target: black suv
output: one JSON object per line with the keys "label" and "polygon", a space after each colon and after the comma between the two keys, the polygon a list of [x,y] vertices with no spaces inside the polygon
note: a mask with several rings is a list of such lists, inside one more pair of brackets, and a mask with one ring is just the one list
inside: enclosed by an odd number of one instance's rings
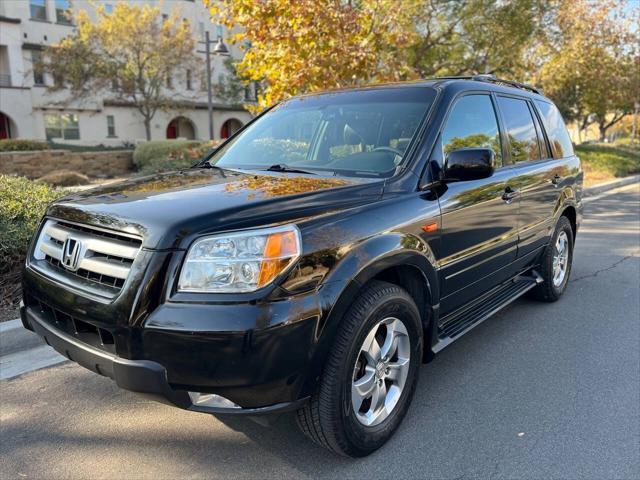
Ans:
{"label": "black suv", "polygon": [[385,444],[406,414],[416,386],[419,365],[525,292],[543,301],[557,301],[568,284],[575,236],[581,220],[582,171],[558,109],[533,87],[486,76],[378,86],[303,96],[287,100],[264,112],[192,168],[133,180],[68,196],[50,205],[30,249],[24,273],[23,325],[45,338],[48,344],[82,366],[113,379],[122,388],[147,394],[189,411],[250,416],[295,410],[300,429],[316,443],[347,456],[365,456]]}

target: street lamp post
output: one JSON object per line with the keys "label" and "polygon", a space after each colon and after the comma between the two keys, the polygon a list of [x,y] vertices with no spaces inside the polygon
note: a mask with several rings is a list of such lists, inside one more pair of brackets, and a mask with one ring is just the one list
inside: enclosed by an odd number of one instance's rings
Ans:
{"label": "street lamp post", "polygon": [[212,51],[211,44],[215,42],[210,39],[210,34],[207,30],[205,33],[205,38],[204,42],[198,42],[205,44],[205,52],[199,51],[199,53],[204,53],[206,58],[207,82],[208,106],[208,113],[209,135],[210,140],[214,140],[213,108],[212,85],[212,76],[211,55],[217,55],[224,56],[229,55],[229,50],[220,37],[216,41]]}

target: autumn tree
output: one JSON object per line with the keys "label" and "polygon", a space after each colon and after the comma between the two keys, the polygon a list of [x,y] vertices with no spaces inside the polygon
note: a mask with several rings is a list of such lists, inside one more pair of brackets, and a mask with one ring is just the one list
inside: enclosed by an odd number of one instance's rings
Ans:
{"label": "autumn tree", "polygon": [[135,107],[143,118],[147,140],[151,140],[151,121],[158,110],[170,108],[177,104],[176,95],[167,79],[177,71],[184,71],[195,63],[193,34],[188,24],[180,19],[176,11],[164,20],[159,8],[146,5],[140,6],[118,1],[111,13],[107,13],[103,6],[96,7],[97,20],[93,20],[85,10],[79,10],[75,16],[76,29],[73,34],[47,49],[47,62],[45,67],[55,80],[52,90],[70,89],[73,97],[82,99],[95,96],[97,91],[109,91],[118,100]]}
{"label": "autumn tree", "polygon": [[408,42],[411,31],[408,27],[410,20],[407,10],[399,7],[395,0],[295,0],[209,0],[208,4],[216,21],[237,32],[230,39],[246,51],[243,59],[236,64],[237,72],[245,81],[260,81],[263,87],[258,95],[258,107],[268,106],[286,97],[300,93],[351,86],[367,82],[400,79],[409,73],[400,62],[401,56],[395,55],[396,47]]}

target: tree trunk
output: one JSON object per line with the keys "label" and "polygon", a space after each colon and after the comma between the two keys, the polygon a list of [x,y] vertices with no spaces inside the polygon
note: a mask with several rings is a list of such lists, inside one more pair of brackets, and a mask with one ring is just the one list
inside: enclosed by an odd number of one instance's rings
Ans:
{"label": "tree trunk", "polygon": [[144,123],[146,136],[146,140],[149,141],[151,140],[151,124],[150,126],[151,119],[147,117],[144,118]]}
{"label": "tree trunk", "polygon": [[599,140],[600,142],[604,142],[606,139],[606,132],[608,128],[604,123],[599,123],[599,128],[600,136]]}

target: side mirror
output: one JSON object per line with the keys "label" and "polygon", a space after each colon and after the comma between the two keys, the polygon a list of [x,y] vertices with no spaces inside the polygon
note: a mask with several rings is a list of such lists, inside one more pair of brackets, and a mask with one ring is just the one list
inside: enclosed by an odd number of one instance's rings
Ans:
{"label": "side mirror", "polygon": [[443,181],[467,181],[488,178],[493,174],[495,166],[495,154],[492,149],[484,148],[462,148],[448,153],[445,159],[445,163]]}

